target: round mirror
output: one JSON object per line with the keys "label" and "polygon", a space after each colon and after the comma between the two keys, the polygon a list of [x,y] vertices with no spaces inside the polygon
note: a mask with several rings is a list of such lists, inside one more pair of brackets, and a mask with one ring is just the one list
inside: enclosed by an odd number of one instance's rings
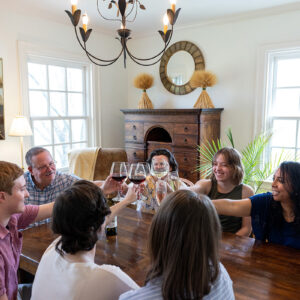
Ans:
{"label": "round mirror", "polygon": [[184,41],[180,41],[172,45],[167,49],[162,57],[160,64],[160,77],[163,84],[166,89],[172,93],[178,95],[182,95],[187,94],[193,91],[193,89],[190,84],[190,79],[192,75],[195,70],[201,70],[205,68],[204,58],[200,49],[194,44],[190,42]]}
{"label": "round mirror", "polygon": [[183,85],[187,83],[190,79],[195,69],[194,59],[193,58],[188,52],[184,51],[179,51],[175,53],[174,54],[170,59],[167,66],[167,75],[169,79],[173,84],[178,85]]}

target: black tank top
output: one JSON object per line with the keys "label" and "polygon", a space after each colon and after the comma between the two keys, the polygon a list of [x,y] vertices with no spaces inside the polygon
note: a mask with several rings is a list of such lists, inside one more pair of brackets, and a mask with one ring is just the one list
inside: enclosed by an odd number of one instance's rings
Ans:
{"label": "black tank top", "polygon": [[[211,199],[228,199],[237,200],[242,199],[242,194],[243,184],[241,184],[237,186],[232,190],[228,193],[222,193],[218,192],[217,186],[217,182],[212,180],[212,186],[210,191],[208,195]],[[235,233],[241,228],[242,224],[242,218],[240,217],[228,216],[223,215],[219,215],[219,217],[222,227],[223,232],[228,232]]]}

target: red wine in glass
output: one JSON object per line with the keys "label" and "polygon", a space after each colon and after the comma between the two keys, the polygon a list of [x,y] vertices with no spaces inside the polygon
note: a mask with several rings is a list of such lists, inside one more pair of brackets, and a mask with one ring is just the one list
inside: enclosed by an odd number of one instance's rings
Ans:
{"label": "red wine in glass", "polygon": [[118,200],[120,200],[120,192],[121,184],[125,178],[126,178],[128,173],[127,172],[126,163],[124,162],[113,162],[110,173],[112,177],[112,179],[118,182],[119,182],[118,187]]}
{"label": "red wine in glass", "polygon": [[122,182],[127,176],[128,175],[114,174],[112,175],[112,179],[116,180],[114,181]]}
{"label": "red wine in glass", "polygon": [[140,184],[145,181],[146,177],[147,176],[138,175],[134,175],[136,176],[131,176],[130,175],[129,180],[135,184]]}

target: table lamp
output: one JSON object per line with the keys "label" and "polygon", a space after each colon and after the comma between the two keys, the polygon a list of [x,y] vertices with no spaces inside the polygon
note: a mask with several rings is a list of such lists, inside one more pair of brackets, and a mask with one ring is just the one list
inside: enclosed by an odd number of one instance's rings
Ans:
{"label": "table lamp", "polygon": [[26,117],[24,116],[16,116],[13,120],[11,127],[10,126],[9,136],[16,136],[20,137],[21,151],[21,166],[24,171],[23,154],[23,137],[26,136],[30,136],[32,135],[32,131],[28,121]]}

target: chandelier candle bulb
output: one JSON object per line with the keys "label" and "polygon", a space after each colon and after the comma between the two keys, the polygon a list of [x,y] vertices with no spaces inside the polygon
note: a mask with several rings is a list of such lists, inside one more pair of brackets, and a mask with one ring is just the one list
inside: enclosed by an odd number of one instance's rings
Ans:
{"label": "chandelier candle bulb", "polygon": [[[142,66],[151,66],[159,62],[171,42],[175,24],[181,9],[179,8],[175,12],[175,0],[171,0],[171,9],[167,9],[167,20],[164,24],[163,30],[158,30],[158,34],[161,36],[163,43],[163,48],[157,54],[147,58],[142,58],[136,57],[128,47],[127,43],[130,38],[131,30],[127,29],[126,26],[127,22],[134,22],[136,18],[138,11],[145,11],[146,7],[140,2],[143,0],[109,0],[108,7],[104,1],[97,0],[97,9],[99,16],[103,18],[104,20],[121,22],[122,26],[117,31],[117,36],[116,38],[120,43],[121,48],[119,53],[116,57],[108,59],[103,59],[97,56],[87,49],[87,42],[92,32],[92,28],[87,29],[87,14],[81,15],[81,9],[77,9],[77,0],[71,0],[72,7],[72,11],[65,10],[75,30],[75,34],[78,42],[90,61],[97,66],[109,66],[115,63],[123,54],[124,68],[126,68],[126,58],[129,57],[134,62]],[[106,6],[108,10],[112,9],[112,10],[116,9],[116,17],[111,17],[105,16],[102,12],[102,6]],[[82,27],[78,25],[82,17]],[[170,24],[168,29],[168,23]]]}
{"label": "chandelier candle bulb", "polygon": [[175,13],[176,0],[171,0],[171,8],[174,13]]}
{"label": "chandelier candle bulb", "polygon": [[85,32],[87,31],[88,17],[86,13],[82,15],[82,18],[83,28]]}
{"label": "chandelier candle bulb", "polygon": [[164,27],[164,34],[166,34],[168,27],[168,23],[169,21],[168,16],[169,15],[165,14],[163,19]]}
{"label": "chandelier candle bulb", "polygon": [[72,10],[72,14],[74,14],[74,13],[77,9],[77,0],[71,0]]}

